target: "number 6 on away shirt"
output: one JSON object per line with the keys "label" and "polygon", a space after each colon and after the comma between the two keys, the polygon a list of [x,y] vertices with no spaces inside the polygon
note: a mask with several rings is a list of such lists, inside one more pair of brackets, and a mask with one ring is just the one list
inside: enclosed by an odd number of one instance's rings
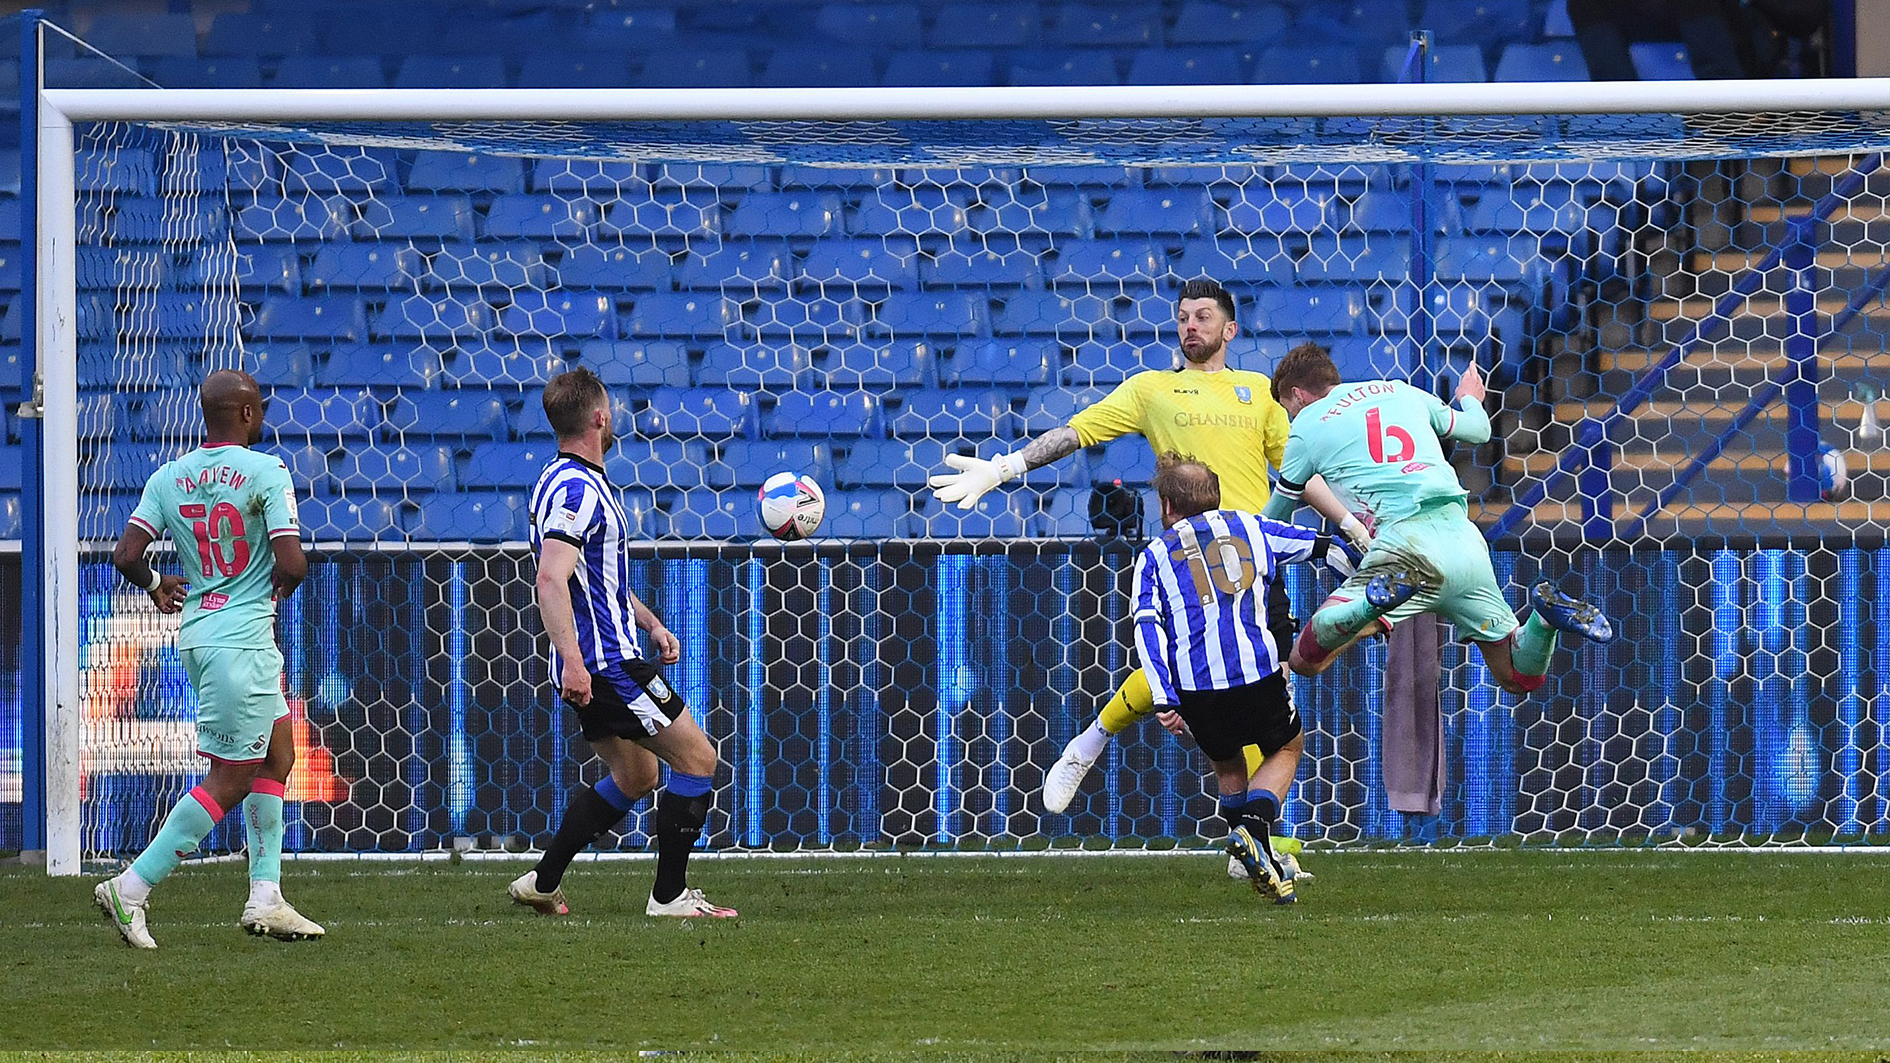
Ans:
{"label": "number 6 on away shirt", "polygon": [[279,459],[232,443],[198,448],[160,467],[147,483],[130,521],[160,539],[167,531],[177,548],[180,573],[190,584],[178,645],[180,650],[207,646],[259,648],[274,647],[273,553],[268,545],[273,538],[299,535],[295,494],[288,472]]}

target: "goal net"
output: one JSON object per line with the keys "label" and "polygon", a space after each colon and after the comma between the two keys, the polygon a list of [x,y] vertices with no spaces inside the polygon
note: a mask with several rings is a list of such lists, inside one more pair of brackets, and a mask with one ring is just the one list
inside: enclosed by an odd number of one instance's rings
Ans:
{"label": "goal net", "polygon": [[[108,550],[154,468],[201,440],[194,386],[210,368],[244,368],[269,394],[265,448],[284,458],[300,491],[311,576],[279,616],[299,764],[287,791],[290,852],[375,854],[524,846],[547,837],[569,790],[597,772],[548,680],[526,545],[526,493],[555,446],[537,400],[551,374],[584,365],[610,385],[619,439],[606,464],[639,533],[629,579],[682,640],[670,680],[703,721],[723,760],[706,845],[722,850],[1198,846],[1221,835],[1205,760],[1150,720],[1114,741],[1067,814],[1046,814],[1037,797],[1044,771],[1134,667],[1125,592],[1135,548],[1158,523],[1148,444],[1126,436],[1035,472],[961,515],[923,488],[948,453],[991,454],[1065,422],[1133,373],[1175,366],[1174,291],[1189,277],[1219,279],[1240,305],[1230,364],[1263,372],[1304,340],[1329,347],[1347,379],[1406,378],[1446,395],[1471,361],[1491,377],[1496,439],[1451,453],[1515,604],[1539,577],[1597,598],[1623,631],[1614,645],[1563,650],[1546,688],[1514,700],[1443,631],[1434,714],[1375,642],[1320,679],[1295,681],[1308,749],[1284,819],[1307,843],[1863,842],[1883,835],[1890,795],[1878,724],[1890,635],[1872,603],[1890,599],[1876,389],[1883,379],[1886,111],[1843,102],[1715,104],[1663,115],[1579,105],[1610,86],[1562,86],[1566,112],[1372,117],[1242,97],[1273,118],[1160,117],[1161,90],[1121,90],[1128,118],[1030,117],[1031,95],[991,89],[986,117],[862,116],[746,93],[690,94],[728,120],[682,121],[670,93],[591,94],[562,121],[521,91],[518,117],[455,93],[343,93],[368,102],[263,120],[239,94],[186,93],[195,103],[149,119],[152,93],[65,93],[74,112],[75,255],[42,254],[40,284],[70,285],[71,327],[46,326],[48,548],[77,578],[71,715],[83,857],[135,853],[200,769],[174,625],[112,571]],[[808,473],[828,492],[818,539],[785,548],[766,539],[753,510],[756,486],[781,469]],[[1466,110],[1459,87],[1405,88],[1375,106]],[[1431,814],[1389,791],[1441,762]],[[1323,572],[1285,574],[1302,618],[1331,586]],[[639,812],[606,847],[644,848],[649,826]],[[54,498],[60,467],[77,471],[76,510]],[[56,441],[61,402],[74,404],[76,447]],[[205,847],[242,848],[241,826],[226,824]]]}

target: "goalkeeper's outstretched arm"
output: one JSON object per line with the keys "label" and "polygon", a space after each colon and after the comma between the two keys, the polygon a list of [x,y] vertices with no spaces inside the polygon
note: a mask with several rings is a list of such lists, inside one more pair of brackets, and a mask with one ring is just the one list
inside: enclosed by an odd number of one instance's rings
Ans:
{"label": "goalkeeper's outstretched arm", "polygon": [[971,510],[984,493],[1029,471],[1058,461],[1081,448],[1078,432],[1070,426],[1062,426],[1039,435],[1019,450],[987,460],[967,455],[946,455],[945,462],[959,472],[933,475],[928,482],[936,497],[943,503],[957,502],[959,509]]}

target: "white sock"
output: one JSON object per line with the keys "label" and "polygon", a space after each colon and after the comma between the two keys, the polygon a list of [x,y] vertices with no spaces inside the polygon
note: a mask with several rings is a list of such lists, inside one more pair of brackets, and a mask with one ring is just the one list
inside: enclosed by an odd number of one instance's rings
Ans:
{"label": "white sock", "polygon": [[283,900],[279,883],[271,881],[258,879],[251,881],[247,907],[267,909],[281,904]]}
{"label": "white sock", "polygon": [[1071,744],[1071,748],[1081,760],[1093,761],[1099,757],[1106,748],[1112,736],[1102,727],[1100,720],[1096,720],[1083,732],[1076,737]]}
{"label": "white sock", "polygon": [[151,884],[142,879],[134,870],[128,868],[115,877],[118,894],[127,902],[136,905],[143,905],[147,900],[152,888]]}

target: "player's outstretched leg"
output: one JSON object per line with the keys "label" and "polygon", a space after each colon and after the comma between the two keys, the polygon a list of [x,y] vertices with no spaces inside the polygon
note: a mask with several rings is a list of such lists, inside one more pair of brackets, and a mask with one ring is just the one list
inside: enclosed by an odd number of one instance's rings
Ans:
{"label": "player's outstretched leg", "polygon": [[1597,605],[1565,595],[1550,582],[1544,581],[1534,586],[1532,597],[1536,608],[1532,618],[1540,617],[1551,627],[1560,632],[1576,635],[1600,644],[1608,643],[1616,636],[1613,626]]}
{"label": "player's outstretched leg", "polygon": [[529,907],[543,915],[564,915],[570,912],[561,888],[562,879],[573,857],[623,820],[634,805],[654,789],[659,774],[655,756],[626,739],[598,738],[591,742],[610,772],[595,784],[573,792],[554,835],[536,866],[510,883],[507,890],[514,903]]}
{"label": "player's outstretched leg", "polygon": [[[1347,649],[1361,638],[1376,632],[1382,618],[1423,591],[1426,583],[1416,571],[1400,568],[1377,573],[1364,580],[1357,597],[1344,597],[1336,594],[1317,610],[1300,635],[1289,658],[1293,672],[1304,675],[1320,675]],[[1343,590],[1355,586],[1349,582]]]}
{"label": "player's outstretched leg", "polygon": [[1597,606],[1563,594],[1548,582],[1537,583],[1532,592],[1534,610],[1507,639],[1495,642],[1479,642],[1478,646],[1493,678],[1508,692],[1522,694],[1533,692],[1543,685],[1561,633],[1571,634],[1599,643],[1610,642],[1615,636],[1614,627]]}
{"label": "player's outstretched leg", "polygon": [[251,889],[239,922],[248,933],[289,941],[320,939],[326,933],[323,927],[302,915],[284,898],[280,887],[286,783],[294,765],[294,744],[291,720],[285,715],[275,720],[266,757],[243,801]]}
{"label": "player's outstretched leg", "polygon": [[1083,781],[1112,738],[1147,716],[1154,708],[1153,696],[1145,674],[1139,669],[1134,671],[1104,706],[1097,719],[1068,743],[1056,761],[1046,773],[1041,798],[1045,810],[1054,813],[1065,812],[1071,804]]}

